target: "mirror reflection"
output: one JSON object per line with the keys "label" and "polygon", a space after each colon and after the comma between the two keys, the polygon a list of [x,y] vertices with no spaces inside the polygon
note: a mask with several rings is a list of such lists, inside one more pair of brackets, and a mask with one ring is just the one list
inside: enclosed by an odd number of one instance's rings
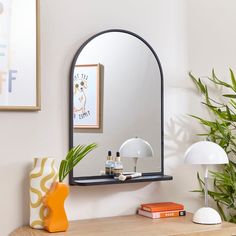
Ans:
{"label": "mirror reflection", "polygon": [[[73,145],[95,143],[99,145],[97,149],[81,161],[73,171],[73,177],[88,176],[99,176],[105,173],[108,151],[113,158],[120,153],[120,160],[122,164],[123,172],[132,172],[136,171],[141,173],[162,172],[162,78],[160,66],[154,53],[144,40],[129,32],[125,31],[111,31],[100,34],[87,41],[79,50],[77,53],[72,66],[73,94],[71,101],[73,101]],[[128,140],[132,140],[145,155],[136,150],[138,154],[132,154],[132,147],[120,148]],[[136,141],[142,140],[150,145],[152,153],[145,152],[145,147]]]}

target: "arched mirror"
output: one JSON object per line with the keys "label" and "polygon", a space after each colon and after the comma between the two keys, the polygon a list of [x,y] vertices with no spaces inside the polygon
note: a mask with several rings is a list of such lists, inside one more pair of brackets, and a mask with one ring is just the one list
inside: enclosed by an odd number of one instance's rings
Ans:
{"label": "arched mirror", "polygon": [[[173,177],[164,175],[163,170],[164,166],[163,159],[163,75],[161,65],[156,53],[150,45],[142,38],[136,34],[123,30],[108,30],[99,33],[88,39],[79,49],[76,54],[72,63],[70,77],[70,148],[79,144],[97,143],[99,147],[83,159],[70,175],[70,184],[87,185],[139,182],[165,180],[169,180]],[[134,172],[141,173],[141,177],[136,178],[122,182],[113,178],[113,176],[104,174],[107,155],[108,151],[112,151],[112,155],[115,156],[117,151],[121,151],[121,146],[128,140],[142,140],[150,146],[152,151],[150,155],[143,155],[139,154],[136,158],[128,155],[121,156],[121,160],[123,167],[123,173],[127,175]]]}

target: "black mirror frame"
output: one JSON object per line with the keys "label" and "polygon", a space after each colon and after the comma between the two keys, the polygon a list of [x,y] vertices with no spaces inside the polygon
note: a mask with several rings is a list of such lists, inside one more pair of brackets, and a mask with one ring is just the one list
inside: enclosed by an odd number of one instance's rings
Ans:
{"label": "black mirror frame", "polygon": [[[164,88],[163,79],[163,72],[161,64],[159,58],[154,50],[148,42],[138,35],[132,32],[126,30],[120,29],[110,29],[108,30],[102,31],[94,35],[84,42],[80,47],[76,53],[73,59],[70,70],[69,85],[69,149],[73,148],[73,77],[74,67],[79,56],[84,47],[92,40],[97,37],[101,35],[106,33],[117,32],[125,33],[133,36],[137,38],[143,42],[150,49],[154,56],[156,60],[159,67],[161,79],[161,171],[157,172],[143,173],[143,176],[141,177],[126,181],[122,182],[109,177],[105,182],[104,176],[93,177],[95,176],[87,177],[73,177],[73,169],[69,174],[69,185],[80,185],[84,186],[89,185],[93,185],[116,184],[124,183],[141,182],[149,182],[154,181],[171,180],[174,178],[168,175],[164,175],[164,133],[163,128],[164,110],[163,106],[164,106],[163,86]],[[100,179],[102,181],[97,181]],[[92,180],[96,179],[96,181]]]}

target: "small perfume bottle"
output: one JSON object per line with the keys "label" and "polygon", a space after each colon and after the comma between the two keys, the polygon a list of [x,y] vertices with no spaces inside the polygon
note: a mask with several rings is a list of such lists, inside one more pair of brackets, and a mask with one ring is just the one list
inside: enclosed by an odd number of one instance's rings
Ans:
{"label": "small perfume bottle", "polygon": [[119,177],[119,174],[120,176],[123,172],[123,167],[122,163],[120,159],[120,153],[118,152],[117,151],[114,164],[114,168],[113,173],[114,177]]}
{"label": "small perfume bottle", "polygon": [[105,165],[105,174],[107,175],[111,175],[112,173],[113,160],[112,159],[112,152],[110,151],[108,151],[108,154],[107,159]]}
{"label": "small perfume bottle", "polygon": [[115,157],[112,157],[111,166],[111,175],[114,175],[114,169],[115,161]]}

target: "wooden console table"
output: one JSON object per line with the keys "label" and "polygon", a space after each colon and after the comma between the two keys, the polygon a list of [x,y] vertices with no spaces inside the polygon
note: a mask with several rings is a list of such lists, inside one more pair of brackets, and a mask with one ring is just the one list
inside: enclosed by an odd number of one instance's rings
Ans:
{"label": "wooden console table", "polygon": [[227,222],[217,225],[203,225],[192,223],[192,214],[187,214],[187,216],[170,218],[156,219],[151,219],[144,217],[136,215],[128,216],[124,216],[104,218],[85,220],[74,221],[70,222],[70,226],[68,232],[56,233],[49,233],[45,231],[41,230],[34,230],[27,226],[24,226],[15,230],[10,236],[77,236],[144,236],[165,236],[169,235],[174,236],[185,236],[189,235],[194,236],[236,236],[236,224],[232,224]]}

